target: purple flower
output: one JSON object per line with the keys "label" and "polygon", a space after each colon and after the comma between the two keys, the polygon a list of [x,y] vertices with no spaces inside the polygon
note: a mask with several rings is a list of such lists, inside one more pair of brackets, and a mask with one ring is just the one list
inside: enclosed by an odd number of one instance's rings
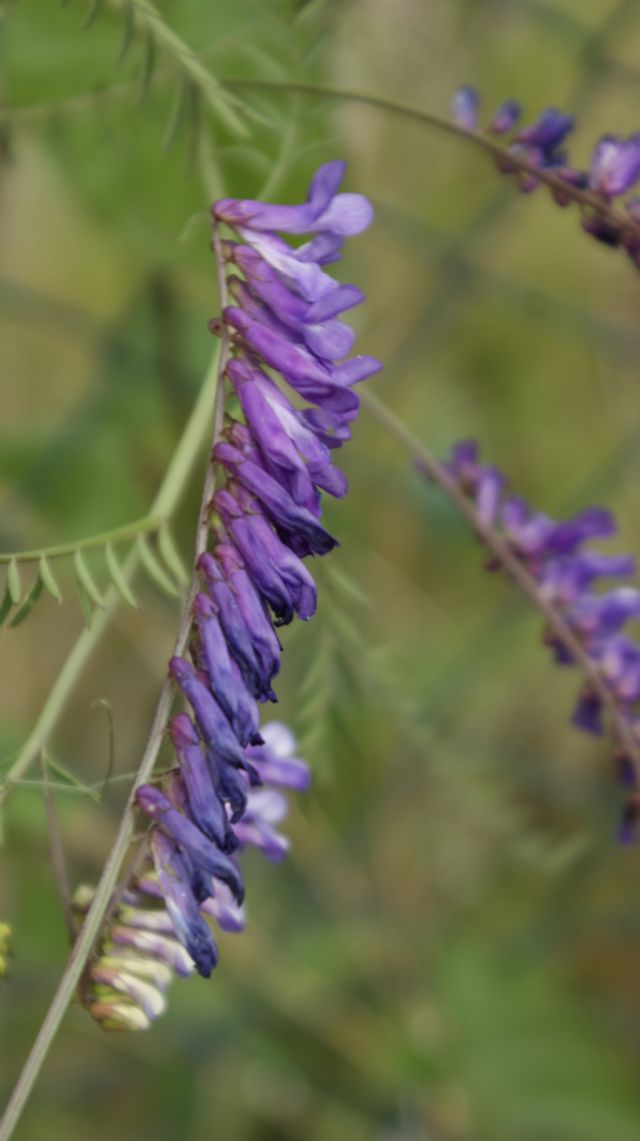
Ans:
{"label": "purple flower", "polygon": [[218,960],[218,950],[209,928],[201,916],[199,906],[193,894],[189,878],[189,869],[176,844],[156,828],[151,835],[151,851],[168,912],[179,940],[193,960],[199,973],[204,977],[209,977]]}
{"label": "purple flower", "polygon": [[211,692],[225,713],[240,744],[244,746],[257,737],[259,726],[259,715],[256,701],[249,691],[237,665],[231,656],[214,604],[206,594],[198,593],[194,601],[194,613],[197,630],[200,638],[200,648],[199,665],[206,669]]}
{"label": "purple flower", "polygon": [[465,129],[472,131],[478,129],[478,113],[480,102],[480,97],[477,89],[469,85],[463,85],[457,89],[454,95],[451,109],[454,120]]}
{"label": "purple flower", "polygon": [[286,797],[276,789],[257,789],[249,794],[247,808],[239,822],[233,826],[236,837],[241,846],[252,846],[260,849],[269,860],[278,862],[285,856],[290,846],[289,840],[276,830],[275,826],[286,816],[288,805]]}
{"label": "purple flower", "polygon": [[136,792],[136,800],[141,809],[154,820],[165,834],[169,836],[193,861],[194,866],[226,883],[240,904],[244,897],[244,889],[240,873],[234,862],[223,853],[186,817],[175,808],[161,791],[150,785],[141,785]]}
{"label": "purple flower", "polygon": [[541,148],[547,161],[554,154],[557,148],[574,128],[575,119],[551,106],[541,113],[535,122],[527,127],[521,128],[517,135],[517,141],[532,146]]}
{"label": "purple flower", "polygon": [[194,667],[180,657],[173,657],[170,662],[170,672],[171,676],[191,705],[204,743],[225,763],[237,768],[246,768],[247,763],[246,757],[228,721],[207,685],[198,675]]}
{"label": "purple flower", "polygon": [[[494,153],[495,164],[502,174],[515,176],[522,193],[530,193],[542,185],[536,170],[552,172],[554,181],[549,190],[555,202],[564,208],[575,200],[581,203],[581,227],[597,241],[612,248],[624,247],[635,266],[640,267],[640,209],[633,201],[623,204],[628,221],[610,209],[611,200],[625,193],[640,179],[640,131],[625,137],[614,134],[603,135],[595,145],[589,171],[580,170],[570,163],[568,154],[561,148],[574,127],[574,118],[553,106],[543,111],[534,122],[521,128],[505,151]],[[454,118],[469,130],[477,130],[478,93],[472,88],[462,87],[454,97]],[[521,115],[517,100],[507,99],[499,107],[487,128],[488,135],[502,135],[512,130]],[[588,191],[591,199],[586,203],[576,191]]]}
{"label": "purple flower", "polygon": [[609,198],[623,194],[635,184],[640,176],[640,133],[635,133],[626,139],[613,135],[606,135],[598,141],[594,150],[589,175],[589,188]]}
{"label": "purple flower", "polygon": [[334,161],[320,166],[310,185],[306,203],[298,206],[274,205],[251,200],[222,199],[215,203],[213,209],[215,217],[234,227],[242,226],[261,231],[277,230],[295,234],[327,231],[340,236],[348,236],[360,233],[370,225],[374,214],[369,202],[363,195],[347,193],[338,194],[337,190],[344,177],[346,165],[343,161]]}
{"label": "purple flower", "polygon": [[299,506],[285,488],[254,461],[246,459],[238,449],[229,444],[219,442],[214,449],[214,458],[251,493],[256,496],[280,533],[294,550],[303,554],[325,554],[339,543],[321,526],[308,509]]}
{"label": "purple flower", "polygon": [[520,118],[522,111],[520,103],[514,99],[507,99],[498,107],[490,123],[489,129],[493,134],[500,135],[506,134],[514,128]]}
{"label": "purple flower", "polygon": [[[615,534],[615,522],[610,512],[600,507],[591,507],[562,522],[531,509],[523,498],[505,494],[503,478],[495,468],[480,463],[475,441],[463,441],[453,447],[446,468],[488,526],[494,528],[527,570],[542,599],[552,603],[559,616],[573,632],[620,713],[621,722],[628,724],[634,738],[640,738],[640,646],[620,630],[640,615],[640,590],[625,585],[597,594],[592,588],[601,578],[631,575],[635,568],[631,556],[605,554],[584,545]],[[603,733],[607,697],[590,673],[572,714],[573,725],[594,735]],[[559,665],[575,667],[577,654],[566,643],[551,622],[544,638]],[[627,842],[634,836],[640,801],[631,799],[624,810],[621,838]],[[629,757],[617,758],[624,782],[635,787],[635,765]],[[496,570],[499,564],[496,558],[489,565]]]}
{"label": "purple flower", "polygon": [[263,744],[251,747],[246,751],[264,783],[297,791],[307,791],[310,781],[310,774],[307,764],[295,756],[296,744],[294,735],[286,725],[280,722],[269,722],[262,728]]}
{"label": "purple flower", "polygon": [[275,700],[276,696],[270,685],[280,663],[270,658],[265,669],[264,663],[260,661],[252,637],[252,631],[248,626],[238,601],[215,558],[207,552],[199,560],[198,568],[205,580],[207,591],[217,609],[220,622],[226,638],[229,651],[239,667],[242,676],[251,694],[260,701]]}
{"label": "purple flower", "polygon": [[188,715],[183,713],[178,715],[170,722],[169,731],[180,766],[180,772],[192,820],[208,838],[218,845],[223,851],[230,851],[233,835],[228,826],[226,814],[217,794],[207,761],[203,752],[200,739]]}
{"label": "purple flower", "polygon": [[316,611],[316,590],[314,581],[302,562],[280,539],[267,521],[257,500],[239,485],[233,487],[233,493],[229,490],[220,490],[214,497],[214,505],[235,545],[240,552],[255,584],[282,623],[290,622],[294,612],[304,619],[310,618]]}

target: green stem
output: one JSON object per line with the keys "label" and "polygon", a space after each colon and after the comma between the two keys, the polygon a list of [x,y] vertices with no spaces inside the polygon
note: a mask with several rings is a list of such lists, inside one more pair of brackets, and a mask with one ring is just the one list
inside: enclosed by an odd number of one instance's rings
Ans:
{"label": "green stem", "polygon": [[40,561],[41,556],[50,559],[71,555],[78,551],[105,547],[109,543],[118,543],[137,538],[139,534],[156,532],[166,519],[151,512],[142,518],[81,539],[38,549],[25,550],[8,553],[0,553],[0,565],[14,560],[20,563]]}
{"label": "green stem", "polygon": [[260,79],[223,78],[223,85],[232,89],[255,89],[336,99],[364,105],[432,127],[440,131],[468,141],[491,155],[501,166],[508,167],[510,171],[531,175],[551,189],[560,192],[566,198],[593,211],[610,222],[619,229],[640,238],[640,225],[628,215],[604,203],[597,195],[573,186],[551,171],[536,167],[521,156],[510,153],[509,149],[483,133],[465,128],[454,121],[413,105],[364,92],[313,83]]}
{"label": "green stem", "polygon": [[[91,627],[83,630],[64,663],[33,729],[0,788],[0,810],[10,794],[12,785],[23,778],[29,767],[50,736],[80,675],[121,599],[117,590],[112,587],[106,592],[104,608],[96,611]],[[188,480],[206,437],[217,387],[217,373],[220,348],[217,346],[200,392],[149,514],[149,518],[170,519],[182,496]],[[127,582],[131,580],[140,563],[139,551],[135,548],[124,562],[123,574]]]}
{"label": "green stem", "polygon": [[120,11],[126,8],[126,4],[132,2],[135,15],[139,24],[148,30],[160,47],[172,57],[182,71],[185,79],[197,89],[212,111],[225,126],[238,136],[247,138],[248,130],[233,107],[237,101],[227,92],[222,84],[200,60],[197,55],[166,21],[161,13],[150,0],[108,0],[111,7]]}
{"label": "green stem", "polygon": [[[640,238],[640,225],[627,214],[605,203],[596,194],[573,186],[551,171],[536,167],[521,156],[510,153],[509,149],[481,132],[467,129],[449,119],[414,105],[369,93],[321,84],[282,80],[224,77],[215,81],[204,65],[199,65],[208,77],[222,89],[239,90],[264,90],[313,97],[329,98],[365,105],[419,123],[470,142],[492,156],[497,163],[512,172],[530,175],[551,189],[561,193],[565,198],[591,210],[621,231]],[[82,94],[54,103],[6,109],[0,113],[0,121],[36,120],[57,110],[81,109],[101,98],[100,93],[88,95]],[[104,91],[104,98],[126,95],[128,84],[122,84]],[[120,0],[112,0],[116,5]]]}
{"label": "green stem", "polygon": [[[134,835],[136,789],[150,779],[162,741],[173,698],[173,684],[167,675],[161,690],[148,741],[112,848],[101,877],[91,906],[77,939],[57,990],[0,1122],[0,1141],[9,1141],[18,1122],[49,1050],[80,981],[109,908],[122,865]],[[224,346],[217,348],[209,372],[154,505],[165,511],[177,502],[207,429],[210,434],[212,400],[214,407],[212,448],[215,443],[222,414],[222,375],[226,354]],[[214,467],[209,453],[196,535],[193,570],[190,589],[184,606],[172,656],[180,656],[186,648],[192,624],[192,606],[197,587],[196,564],[206,547],[209,533],[209,507],[214,481]]]}

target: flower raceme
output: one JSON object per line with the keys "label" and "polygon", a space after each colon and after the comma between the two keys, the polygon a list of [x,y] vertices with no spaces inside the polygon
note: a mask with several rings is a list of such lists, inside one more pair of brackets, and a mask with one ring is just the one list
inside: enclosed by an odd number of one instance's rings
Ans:
{"label": "flower raceme", "polygon": [[[628,727],[631,742],[640,744],[640,644],[622,631],[629,622],[640,617],[640,590],[630,585],[620,586],[598,593],[593,589],[603,579],[627,577],[635,573],[635,561],[631,555],[604,553],[591,547],[592,540],[607,539],[616,533],[615,520],[609,511],[594,506],[562,522],[532,509],[520,496],[506,494],[506,477],[495,467],[480,463],[476,441],[468,440],[454,445],[445,468],[475,508],[479,522],[499,533],[537,586],[540,595],[562,618],[596,670],[622,723]],[[622,842],[634,840],[634,826],[640,814],[640,793],[635,766],[623,742],[617,740],[615,761],[620,779],[627,791],[620,830]],[[578,698],[571,721],[577,728],[590,733],[604,733],[604,696],[587,679]],[[547,629],[544,635],[558,665],[569,666],[580,664],[555,630]],[[501,568],[497,557],[487,563],[489,571]]]}
{"label": "flower raceme", "polygon": [[[308,766],[295,756],[296,742],[286,725],[272,721],[262,727],[261,744],[248,747],[246,760],[261,787],[252,789],[240,780],[238,790],[244,806],[240,821],[231,823],[223,801],[213,793],[210,768],[204,761],[200,740],[188,714],[178,713],[168,727],[180,765],[164,792],[150,785],[141,789],[140,804],[157,820],[165,813],[164,826],[152,828],[146,858],[115,906],[87,974],[81,999],[91,1015],[107,1030],[146,1030],[166,1008],[165,992],[174,977],[188,977],[196,967],[204,975],[210,974],[218,959],[218,950],[207,919],[213,920],[221,930],[232,934],[244,930],[243,886],[236,857],[247,847],[257,847],[269,860],[280,861],[288,850],[288,839],[276,829],[289,807],[282,789],[305,791],[309,784]],[[93,900],[94,890],[83,884],[73,898],[75,914],[82,920]]]}
{"label": "flower raceme", "polygon": [[[372,221],[372,207],[363,195],[339,192],[345,164],[331,161],[317,170],[304,205],[273,205],[251,200],[225,199],[213,204],[214,250],[222,258],[229,303],[210,328],[225,337],[223,384],[236,399],[240,413],[226,417],[211,456],[221,479],[210,506],[210,544],[198,561],[189,655],[170,660],[170,676],[190,709],[175,716],[168,728],[178,765],[161,787],[149,783],[137,789],[136,802],[151,821],[148,865],[129,887],[125,927],[119,912],[114,917],[121,949],[113,964],[113,926],[92,969],[89,1006],[104,1026],[146,1026],[160,1009],[168,968],[183,974],[187,962],[206,978],[219,957],[207,916],[239,928],[244,887],[238,856],[246,846],[257,847],[271,861],[283,858],[289,843],[277,829],[288,808],[282,789],[304,790],[309,780],[307,765],[294,757],[295,743],[286,726],[259,724],[259,704],[277,700],[273,686],[280,667],[281,646],[276,630],[297,615],[306,621],[316,612],[316,586],[303,559],[327,553],[338,544],[321,523],[323,491],[337,498],[347,494],[347,479],[333,462],[334,454],[348,439],[360,405],[355,385],[380,370],[380,362],[368,356],[350,356],[355,337],[340,315],[365,300],[358,287],[338,283],[324,268],[339,259],[345,238],[362,232]],[[150,946],[137,932],[158,923],[164,942]],[[141,972],[155,992],[141,1006],[138,981]],[[309,236],[302,244],[290,245],[281,234]],[[227,226],[229,237],[220,238],[220,226]],[[136,968],[140,954],[148,961]]]}
{"label": "flower raceme", "polygon": [[[517,160],[522,159],[531,167],[550,172],[568,187],[589,192],[591,199],[605,207],[611,206],[615,199],[627,194],[640,178],[640,131],[627,137],[611,134],[604,135],[594,146],[589,169],[580,169],[570,163],[564,145],[575,124],[574,118],[553,107],[545,109],[531,125],[518,127],[522,112],[520,105],[515,99],[508,99],[498,107],[488,125],[488,135],[511,136],[505,157],[496,160],[499,170],[506,175],[517,174],[520,190],[526,193],[534,191],[541,183],[531,171],[518,169]],[[624,213],[615,215],[601,213],[596,209],[583,205],[582,222],[584,230],[597,240],[612,247],[622,246],[636,266],[640,269],[640,238],[635,224],[640,222],[640,199],[633,197],[624,202]],[[463,86],[455,94],[451,104],[454,120],[467,131],[480,131],[479,113],[480,95],[473,87]],[[551,190],[557,205],[566,206],[571,200],[570,193],[565,193],[560,185]]]}

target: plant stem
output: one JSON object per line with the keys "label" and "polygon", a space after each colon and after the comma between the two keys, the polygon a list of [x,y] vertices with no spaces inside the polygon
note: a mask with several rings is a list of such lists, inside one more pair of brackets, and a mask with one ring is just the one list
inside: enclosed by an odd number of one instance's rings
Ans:
{"label": "plant stem", "polygon": [[[479,131],[466,129],[449,118],[441,116],[420,107],[374,94],[320,84],[284,80],[226,77],[215,80],[208,71],[213,82],[223,89],[238,90],[264,90],[312,97],[331,98],[347,102],[357,103],[419,123],[468,141],[487,152],[501,165],[513,171],[530,175],[553,190],[560,192],[565,198],[589,209],[621,231],[640,239],[640,224],[625,213],[605,203],[595,194],[571,185],[553,172],[533,166],[521,156],[511,154],[507,147]],[[46,116],[66,111],[82,110],[92,106],[102,98],[124,97],[133,86],[128,82],[89,95],[85,93],[52,103],[2,109],[0,113],[0,122],[36,121]]]}
{"label": "plant stem", "polygon": [[[162,687],[146,747],[112,848],[104,868],[91,906],[77,939],[57,990],[0,1122],[0,1141],[9,1141],[32,1090],[46,1056],[75,993],[110,905],[123,862],[134,834],[136,788],[150,779],[162,741],[173,698],[173,684],[167,675]],[[202,438],[203,425],[211,425],[211,416],[206,414],[215,385],[212,449],[215,444],[223,415],[223,373],[229,343],[223,339],[209,372],[154,506],[167,510],[183,486],[193,462],[193,447],[197,450]],[[180,656],[186,648],[192,624],[192,606],[197,587],[196,563],[207,545],[209,533],[209,506],[215,483],[214,466],[209,453],[196,534],[193,570],[190,586],[171,656]],[[219,241],[214,234],[216,257],[220,255]],[[221,304],[224,305],[225,290],[221,288]],[[218,261],[218,272],[223,274],[222,263]]]}
{"label": "plant stem", "polygon": [[537,583],[511,549],[507,541],[496,529],[481,518],[473,503],[465,494],[443,464],[437,460],[401,421],[376,397],[366,390],[360,392],[363,403],[377,420],[396,438],[411,455],[417,468],[444,491],[470,523],[481,540],[547,621],[550,628],[570,653],[584,674],[608,713],[613,732],[635,769],[636,776],[640,781],[640,747],[616,703],[615,699],[597,665],[588,655],[579,639],[560,611],[541,594]]}
{"label": "plant stem", "polygon": [[156,532],[165,520],[151,511],[142,518],[78,540],[36,549],[0,553],[0,564],[8,563],[14,560],[20,563],[39,561],[41,557],[52,559],[73,554],[78,550],[85,550],[104,547],[109,543],[119,543],[131,539],[136,539],[139,534]]}
{"label": "plant stem", "polygon": [[627,214],[608,205],[596,194],[573,186],[549,169],[538,168],[521,156],[512,154],[508,148],[479,131],[465,128],[451,119],[441,116],[417,106],[375,95],[321,84],[264,79],[224,78],[221,84],[232,89],[253,89],[331,98],[369,106],[434,128],[470,142],[491,155],[499,165],[512,171],[533,176],[551,189],[560,192],[565,198],[591,210],[614,225],[618,229],[640,238],[640,223],[636,222]]}
{"label": "plant stem", "polygon": [[[58,720],[77,681],[121,599],[117,590],[112,587],[106,592],[104,608],[96,611],[91,627],[82,631],[59,672],[54,685],[28,738],[0,787],[0,810],[10,794],[12,785],[23,778],[29,767],[47,741]],[[217,385],[219,345],[215,351],[200,392],[149,514],[150,518],[166,519],[171,517],[183,494],[195,462],[200,452],[210,421],[210,413]],[[123,575],[128,583],[139,566],[140,554],[135,548],[124,562]]]}

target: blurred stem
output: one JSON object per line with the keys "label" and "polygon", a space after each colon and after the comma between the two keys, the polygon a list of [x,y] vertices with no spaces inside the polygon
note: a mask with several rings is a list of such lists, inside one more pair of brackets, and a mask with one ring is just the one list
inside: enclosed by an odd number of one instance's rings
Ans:
{"label": "blurred stem", "polygon": [[[136,805],[135,796],[137,788],[151,778],[163,738],[173,698],[173,683],[167,674],[162,687],[146,747],[127,802],[115,841],[103,870],[93,901],[74,946],[58,988],[0,1122],[0,1141],[9,1141],[19,1120],[50,1047],[76,991],[110,907],[122,865],[133,838]],[[176,501],[183,487],[206,429],[211,432],[211,400],[213,396],[213,429],[196,532],[191,582],[171,656],[184,654],[192,627],[192,607],[197,588],[197,562],[207,547],[210,530],[210,505],[216,482],[216,466],[213,461],[212,453],[224,421],[224,372],[230,348],[229,334],[223,325],[221,338],[200,394],[154,506],[166,512]],[[220,306],[222,311],[227,303],[223,253],[217,227],[214,222],[213,245],[216,258]]]}
{"label": "blurred stem", "polygon": [[150,0],[108,0],[109,6],[119,12],[124,12],[126,18],[128,7],[132,10],[137,25],[148,32],[161,49],[173,59],[187,81],[199,91],[203,99],[224,126],[237,136],[247,138],[248,131],[236,109],[237,100],[226,91],[223,85],[165,19],[163,15]]}
{"label": "blurred stem", "polygon": [[541,169],[528,162],[521,156],[510,153],[509,149],[480,131],[468,129],[450,119],[416,106],[367,93],[325,85],[299,82],[262,79],[226,78],[221,81],[224,86],[234,89],[256,89],[336,99],[361,104],[411,120],[468,141],[490,154],[496,161],[500,168],[507,169],[509,173],[522,173],[533,176],[551,189],[559,192],[567,199],[588,208],[621,230],[640,237],[640,226],[630,216],[607,205],[597,195],[573,186],[549,170]]}
{"label": "blurred stem", "polygon": [[640,780],[640,749],[605,680],[561,612],[542,595],[537,583],[511,549],[507,541],[493,526],[482,519],[473,503],[464,493],[446,467],[429,452],[417,437],[376,397],[365,388],[360,394],[363,404],[391,435],[397,439],[413,458],[416,468],[436,484],[453,502],[469,522],[480,539],[547,621],[550,628],[570,653],[587,679],[609,714],[613,734],[634,766],[636,778]]}
{"label": "blurred stem", "polygon": [[[91,627],[84,629],[71,650],[59,673],[32,731],[0,787],[0,809],[10,794],[12,785],[22,779],[31,764],[45,744],[58,721],[69,697],[121,599],[119,592],[112,586],[106,593],[104,608],[96,611]],[[207,433],[217,382],[220,346],[217,345],[202,387],[152,507],[148,518],[171,518],[182,496]],[[131,580],[140,563],[139,551],[135,547],[123,564],[123,574],[127,583]]]}

